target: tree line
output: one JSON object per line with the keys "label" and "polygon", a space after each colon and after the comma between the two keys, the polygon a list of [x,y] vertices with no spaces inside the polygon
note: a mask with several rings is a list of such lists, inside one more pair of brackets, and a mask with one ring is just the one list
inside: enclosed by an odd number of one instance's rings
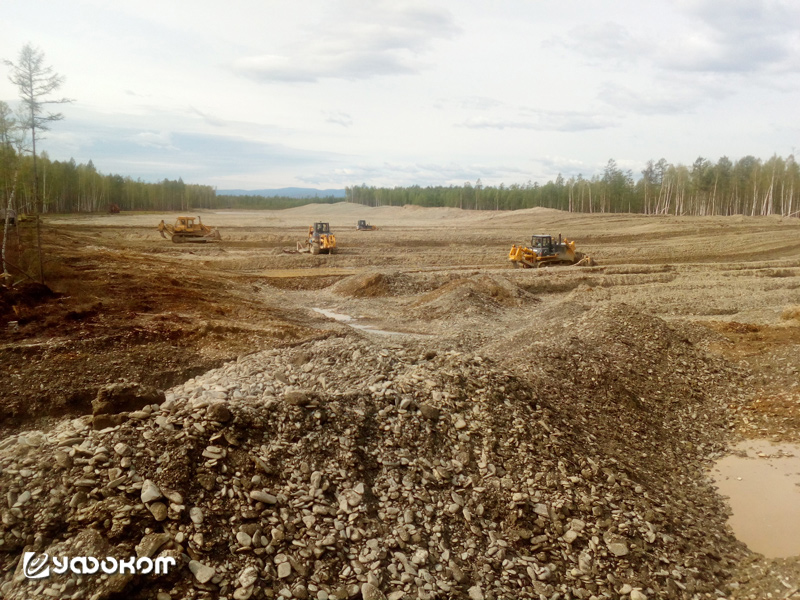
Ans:
{"label": "tree line", "polygon": [[[37,187],[41,213],[106,212],[113,206],[126,211],[169,211],[202,208],[216,208],[218,204],[214,188],[207,185],[187,184],[180,178],[176,180],[165,179],[157,182],[148,182],[117,174],[104,174],[98,171],[91,160],[86,163],[77,164],[73,158],[67,161],[51,160],[45,152],[37,157]],[[0,187],[7,198],[13,193],[15,198],[14,207],[21,213],[35,213],[37,204],[33,181],[33,171],[32,156],[26,155],[9,159],[1,154],[10,150],[6,147],[0,151]],[[12,180],[15,171],[7,166],[17,165],[16,183]]]}
{"label": "tree line", "polygon": [[484,186],[479,178],[474,184],[467,182],[460,186],[398,187],[391,188],[362,185],[346,187],[348,201],[371,206],[401,206],[407,204],[481,210],[513,210],[536,207],[546,207],[571,212],[623,212],[659,215],[770,215],[797,216],[800,212],[800,167],[792,154],[785,158],[775,155],[766,160],[746,156],[734,162],[724,156],[716,162],[700,157],[690,166],[669,163],[664,159],[648,161],[637,180],[631,170],[621,170],[612,158],[602,173],[589,178],[579,175],[566,179],[561,175],[543,185],[538,183]]}
{"label": "tree line", "polygon": [[[611,159],[602,173],[586,178],[581,175],[565,178],[560,175],[544,184],[528,182],[523,184],[484,186],[479,178],[474,184],[435,186],[380,187],[364,185],[346,187],[346,201],[372,206],[393,206],[414,205],[434,207],[451,207],[474,210],[512,210],[536,207],[546,207],[572,212],[626,212],[659,215],[770,215],[797,216],[800,212],[800,167],[792,154],[785,158],[774,156],[764,161],[749,155],[734,162],[724,156],[715,162],[700,157],[690,166],[669,163],[664,159],[647,162],[637,180],[629,169],[624,171]],[[92,163],[78,164],[72,159],[65,161],[51,160],[45,152],[37,157],[37,187],[43,213],[105,212],[114,204],[124,211],[184,211],[196,209],[285,209],[312,203],[335,203],[343,200],[335,197],[306,198],[218,195],[212,186],[186,183],[182,179],[148,182],[117,174],[101,174]],[[6,200],[13,191],[17,211],[31,213],[35,211],[32,155],[13,156],[14,148],[4,143],[0,148],[0,186]]]}
{"label": "tree line", "polygon": [[[365,185],[346,187],[347,200],[371,206],[392,205],[444,206],[480,210],[511,210],[545,206],[571,212],[624,212],[660,215],[800,215],[800,168],[793,155],[784,158],[774,155],[765,161],[749,155],[734,162],[724,156],[715,162],[700,156],[691,166],[668,163],[666,159],[648,161],[637,180],[631,170],[622,170],[612,158],[601,175],[564,177],[560,175],[543,185],[536,183],[484,186],[479,178],[474,184],[442,186],[375,187]],[[20,106],[16,116],[5,102],[0,101],[0,189],[3,195],[1,207],[25,213],[99,212],[117,206],[121,210],[188,210],[202,208],[282,209],[314,202],[331,203],[341,200],[332,197],[307,199],[217,195],[211,186],[184,183],[182,179],[151,183],[118,175],[99,174],[91,161],[79,165],[72,161],[51,161],[46,153],[36,154],[36,140],[52,123],[63,119],[63,114],[49,112],[46,107],[73,101],[51,95],[61,87],[64,79],[45,64],[42,51],[26,43],[15,62],[4,60],[10,70],[9,79],[20,91]],[[4,230],[2,253],[7,234]]]}

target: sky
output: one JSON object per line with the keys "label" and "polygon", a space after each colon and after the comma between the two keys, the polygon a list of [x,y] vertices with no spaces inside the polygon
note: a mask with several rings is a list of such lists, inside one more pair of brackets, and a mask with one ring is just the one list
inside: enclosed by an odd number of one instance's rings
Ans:
{"label": "sky", "polygon": [[[229,0],[223,3],[206,0],[6,0],[3,4],[0,58],[15,62],[24,43],[34,44],[66,82],[55,96],[74,99],[73,103],[51,107],[64,115],[36,146],[55,160],[92,161],[98,170],[153,182],[167,178],[232,190],[288,187],[339,188],[353,185],[388,186],[522,183],[601,173],[610,158],[638,177],[648,159],[691,165],[697,158],[789,156],[800,143],[800,3],[795,0],[557,0],[387,0]],[[18,90],[8,81],[8,66],[0,62],[0,99],[16,106]]]}

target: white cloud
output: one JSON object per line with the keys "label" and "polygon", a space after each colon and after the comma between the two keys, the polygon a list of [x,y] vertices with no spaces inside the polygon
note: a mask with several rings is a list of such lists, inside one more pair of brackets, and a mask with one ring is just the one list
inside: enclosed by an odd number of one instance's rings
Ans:
{"label": "white cloud", "polygon": [[160,132],[142,132],[135,134],[130,137],[131,141],[140,146],[170,150],[177,150],[172,141],[172,135],[168,132],[162,131]]}
{"label": "white cloud", "polygon": [[347,113],[343,112],[335,111],[322,111],[326,116],[326,122],[327,122],[343,126],[344,127],[351,127],[353,124],[353,119],[351,115]]}
{"label": "white cloud", "polygon": [[676,3],[676,17],[680,17],[682,26],[678,29],[662,28],[658,22],[647,22],[633,30],[631,26],[609,21],[598,24],[586,24],[573,28],[568,34],[554,36],[547,42],[568,48],[582,55],[594,65],[604,62],[619,66],[629,65],[641,59],[657,69],[728,74],[747,73],[768,69],[786,71],[797,66],[800,59],[800,6],[795,2],[776,0],[684,0]]}
{"label": "white cloud", "polygon": [[594,63],[612,61],[618,64],[626,64],[634,61],[641,56],[651,54],[653,47],[653,42],[651,38],[643,34],[634,34],[626,27],[619,23],[610,21],[605,21],[601,23],[588,23],[572,28],[568,33],[555,36],[546,41],[544,45],[559,45],[579,53]]}
{"label": "white cloud", "polygon": [[726,85],[705,85],[673,80],[665,84],[653,84],[638,90],[617,82],[609,82],[602,85],[598,97],[614,110],[623,113],[645,115],[684,115],[698,110],[709,103],[718,102],[730,93]]}
{"label": "white cloud", "polygon": [[[396,185],[464,183],[481,177],[485,183],[512,183],[602,169],[609,157],[634,164],[662,156],[673,162],[691,162],[698,155],[764,156],[790,151],[797,137],[792,118],[800,101],[800,3],[788,0],[624,0],[609,4],[570,0],[555,3],[512,0],[491,4],[453,0],[307,0],[300,4],[265,0],[236,0],[221,8],[209,0],[82,0],[73,4],[31,0],[4,5],[6,21],[18,24],[0,37],[0,57],[14,58],[27,40],[46,50],[48,63],[67,78],[62,94],[78,100],[62,108],[66,120],[55,123],[40,147],[54,159],[93,160],[99,169],[142,178],[188,177],[199,183],[225,182],[225,187],[275,188],[319,180],[326,188],[341,184]],[[0,76],[0,98],[15,103],[17,93],[5,77]]]}
{"label": "white cloud", "polygon": [[460,185],[467,181],[474,183],[479,177],[485,185],[496,185],[503,182],[511,183],[530,176],[530,171],[511,165],[440,163],[403,163],[386,162],[382,163],[353,165],[346,169],[338,169],[322,170],[304,175],[299,179],[306,184],[321,186],[341,186],[360,185],[365,182],[369,185],[384,186],[390,187],[408,185],[407,181],[412,181],[421,186]]}
{"label": "white cloud", "polygon": [[543,131],[576,132],[598,129],[603,129],[615,126],[614,120],[609,117],[596,114],[584,113],[572,111],[556,111],[528,108],[524,107],[519,109],[520,117],[516,118],[499,117],[495,118],[482,117],[471,117],[462,122],[461,126],[473,129],[525,129]]}
{"label": "white cloud", "polygon": [[661,46],[656,60],[665,67],[683,70],[730,73],[749,73],[767,69],[785,71],[792,65],[796,65],[800,51],[800,32],[797,26],[800,21],[800,7],[797,3],[774,0],[684,0],[678,4],[696,29],[689,34],[672,39],[671,48]]}
{"label": "white cloud", "polygon": [[494,98],[479,96],[469,96],[471,97],[462,98],[459,102],[462,108],[470,110],[488,110],[497,108],[503,106],[502,102]]}
{"label": "white cloud", "polygon": [[450,13],[421,2],[394,2],[386,0],[374,2],[351,1],[336,2],[328,12],[328,17],[305,31],[303,39],[280,52],[267,52],[242,56],[233,61],[232,69],[241,75],[261,81],[286,82],[314,82],[324,79],[359,80],[388,75],[404,75],[419,72],[427,65],[420,57],[433,47],[435,41],[453,36],[458,30]]}

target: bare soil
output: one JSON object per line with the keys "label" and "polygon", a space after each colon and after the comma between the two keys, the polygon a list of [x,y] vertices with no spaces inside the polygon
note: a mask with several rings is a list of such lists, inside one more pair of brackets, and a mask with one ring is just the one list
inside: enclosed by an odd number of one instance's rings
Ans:
{"label": "bare soil", "polygon": [[[172,214],[60,216],[44,219],[48,294],[32,289],[24,299],[6,294],[0,299],[0,427],[6,436],[21,427],[44,429],[62,417],[86,414],[100,386],[126,380],[167,388],[239,356],[266,349],[285,347],[341,333],[354,323],[387,332],[449,341],[458,350],[497,342],[513,344],[513,333],[547,315],[569,320],[576,305],[592,308],[621,302],[662,319],[700,348],[740,369],[745,403],[730,402],[736,417],[731,441],[744,436],[800,442],[800,309],[800,220],[771,217],[657,217],[637,215],[573,215],[546,209],[494,213],[411,207],[368,208],[342,203],[278,211],[201,213],[205,224],[220,228],[222,243],[177,245],[161,238],[155,228],[160,219],[175,220]],[[510,245],[528,240],[533,233],[563,234],[596,260],[599,266],[514,270],[506,259]],[[800,582],[797,560],[767,561],[755,556],[735,577],[739,586],[732,597],[782,597]],[[339,246],[336,255],[316,256],[291,253],[311,221],[329,220]],[[357,232],[355,226],[360,217],[379,226],[377,231]],[[353,317],[351,323],[328,318],[313,307]],[[509,361],[536,363],[536,357],[517,356],[509,350]]]}

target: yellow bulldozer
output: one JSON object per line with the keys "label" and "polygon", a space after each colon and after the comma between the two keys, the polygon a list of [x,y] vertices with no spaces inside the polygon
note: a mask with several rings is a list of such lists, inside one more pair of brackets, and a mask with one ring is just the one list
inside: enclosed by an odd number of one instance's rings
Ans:
{"label": "yellow bulldozer", "polygon": [[575,242],[564,238],[559,234],[557,242],[549,235],[533,235],[529,246],[513,245],[507,257],[514,267],[521,268],[538,268],[547,266],[560,265],[594,266],[595,262],[591,257],[575,250]]}
{"label": "yellow bulldozer", "polygon": [[194,217],[182,216],[177,218],[174,225],[167,225],[163,219],[158,226],[158,230],[164,239],[170,239],[174,243],[183,243],[187,242],[198,243],[221,241],[221,237],[219,231],[202,224],[200,217]]}
{"label": "yellow bulldozer", "polygon": [[303,253],[310,253],[314,255],[323,254],[333,254],[336,250],[336,241],[335,237],[330,230],[330,224],[326,222],[315,222],[309,229],[307,239],[297,243],[297,251]]}

